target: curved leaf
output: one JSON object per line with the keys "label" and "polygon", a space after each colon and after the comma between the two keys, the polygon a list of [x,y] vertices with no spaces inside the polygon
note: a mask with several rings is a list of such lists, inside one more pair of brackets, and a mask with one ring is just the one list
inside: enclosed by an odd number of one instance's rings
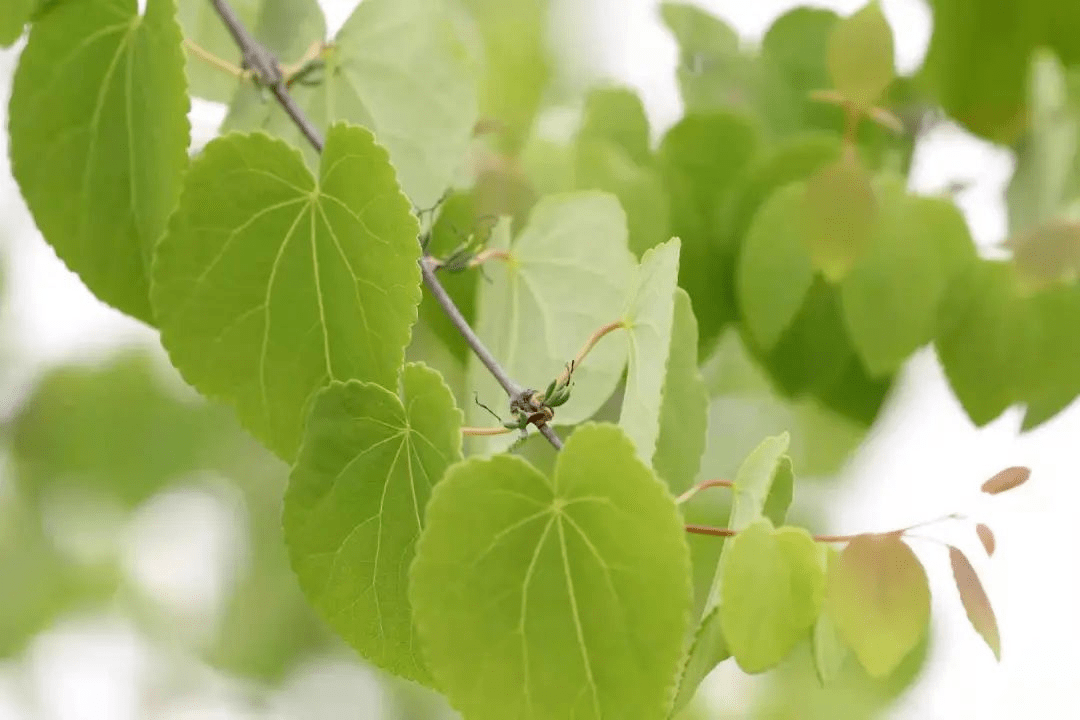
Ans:
{"label": "curved leaf", "polygon": [[242,423],[281,457],[291,460],[299,444],[308,404],[316,391],[334,380],[362,379],[391,388],[395,383],[420,300],[417,225],[397,184],[385,152],[363,128],[337,125],[329,133],[318,180],[311,176],[298,152],[264,135],[227,135],[211,142],[190,167],[179,208],[159,246],[154,271],[153,299],[165,347],[185,378],[205,394],[234,403]]}
{"label": "curved leaf", "polygon": [[749,673],[762,672],[778,664],[799,641],[807,637],[820,612],[825,582],[825,572],[819,559],[819,549],[805,529],[789,527],[774,529],[769,520],[757,520],[728,541],[721,567],[723,582],[719,619],[727,644],[741,669]]}
{"label": "curved leaf", "polygon": [[427,662],[441,690],[465,717],[477,720],[513,717],[534,719],[599,718],[654,719],[666,713],[691,599],[689,556],[680,516],[662,483],[637,458],[632,443],[614,426],[587,424],[572,434],[558,458],[553,479],[548,479],[522,459],[507,455],[467,460],[452,467],[433,493],[411,574],[410,594]]}
{"label": "curved leaf", "polygon": [[641,262],[635,286],[631,293],[623,319],[628,342],[626,387],[619,420],[619,424],[634,443],[640,458],[647,463],[651,463],[660,429],[660,419],[666,370],[670,352],[681,243],[677,237],[646,252]]}
{"label": "curved leaf", "polygon": [[966,555],[956,547],[949,546],[949,555],[955,582],[968,618],[974,628],[982,637],[993,652],[996,659],[1000,661],[1001,653],[1000,638],[996,619],[988,598],[976,573]]}
{"label": "curved leaf", "polygon": [[364,382],[333,383],[316,397],[302,447],[284,500],[283,527],[293,567],[308,599],[336,631],[365,658],[382,668],[408,678],[431,684],[415,636],[407,592],[407,572],[414,555],[414,543],[423,526],[423,514],[429,496],[448,466],[461,459],[461,414],[439,373],[421,365],[409,364],[402,374],[402,398],[381,386]]}
{"label": "curved leaf", "polygon": [[876,0],[872,0],[860,10],[838,22],[832,30],[828,48],[828,66],[835,88],[847,99],[861,107],[866,108],[874,107],[894,77],[893,38],[891,29]]}
{"label": "curved leaf", "polygon": [[188,126],[181,37],[172,0],[148,0],[145,16],[138,16],[135,0],[86,0],[55,5],[36,22],[14,77],[9,120],[11,168],[39,229],[61,258],[101,300],[145,322],[153,323],[149,294],[150,256],[176,203],[187,158]]}
{"label": "curved leaf", "polygon": [[805,184],[795,183],[783,188],[769,197],[755,215],[742,247],[737,268],[736,287],[741,313],[747,329],[764,350],[771,350],[796,316],[813,281],[814,270],[804,238],[803,217]]}
{"label": "curved leaf", "polygon": [[827,576],[826,607],[839,632],[871,676],[884,677],[894,670],[908,653],[915,648],[926,633],[930,610],[930,594],[925,571],[917,558],[907,545],[895,535],[860,535],[848,543],[835,563],[830,563]]}
{"label": "curved leaf", "polygon": [[877,214],[877,204],[869,172],[854,152],[847,152],[837,161],[820,169],[806,181],[803,221],[805,237],[814,266],[831,282],[837,283],[846,276],[871,246]]}
{"label": "curved leaf", "polygon": [[652,464],[658,475],[665,480],[672,494],[678,494],[690,488],[698,474],[706,444],[706,434],[708,423],[708,392],[697,364],[697,325],[689,295],[678,287],[675,292],[675,303],[671,342],[663,388],[659,432]]}

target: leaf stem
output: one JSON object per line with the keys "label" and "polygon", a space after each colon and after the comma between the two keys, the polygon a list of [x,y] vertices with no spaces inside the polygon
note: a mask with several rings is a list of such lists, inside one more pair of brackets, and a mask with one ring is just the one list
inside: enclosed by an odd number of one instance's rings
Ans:
{"label": "leaf stem", "polygon": [[625,328],[627,324],[622,320],[618,320],[607,324],[596,330],[585,343],[573,361],[569,366],[558,378],[558,384],[565,384],[574,370],[579,367],[586,357],[600,340],[605,336],[617,329]]}
{"label": "leaf stem", "polygon": [[245,78],[248,74],[245,70],[223,59],[218,57],[194,42],[190,38],[184,37],[183,41],[186,48],[191,54],[203,61],[237,78]]}
{"label": "leaf stem", "polygon": [[[252,36],[226,0],[210,0],[243,54],[246,66],[252,69],[261,83],[269,87],[280,105],[314,148],[321,153],[324,146],[324,139],[289,93],[278,61],[269,50]],[[524,390],[506,372],[472,329],[437,278],[427,258],[421,258],[419,263],[425,283],[456,328],[476,355],[496,379],[510,398],[518,397]],[[557,450],[561,450],[564,445],[556,432],[544,423],[536,428]]]}
{"label": "leaf stem", "polygon": [[[813,540],[822,543],[840,543],[849,542],[857,537],[864,535],[886,535],[905,536],[912,530],[950,520],[966,520],[970,519],[959,513],[953,513],[890,531],[875,533],[831,534],[812,535]],[[703,525],[687,524],[684,530],[689,533],[723,537],[730,537],[735,535],[740,531]],[[929,537],[912,535],[917,538],[934,542],[941,542]],[[727,481],[707,481],[699,485],[707,486],[711,482],[723,483]],[[681,502],[677,498],[676,503]],[[690,490],[695,490],[698,486]]]}
{"label": "leaf stem", "polygon": [[511,429],[503,427],[461,427],[462,436],[495,436],[514,432]]}
{"label": "leaf stem", "polygon": [[512,257],[508,251],[499,249],[489,248],[476,254],[469,263],[468,267],[473,268],[478,266],[489,260],[495,259],[507,261]]}
{"label": "leaf stem", "polygon": [[722,479],[713,479],[704,481],[695,485],[676,498],[676,504],[681,505],[695,496],[700,492],[707,489],[715,487],[719,487],[734,488],[733,481]]}

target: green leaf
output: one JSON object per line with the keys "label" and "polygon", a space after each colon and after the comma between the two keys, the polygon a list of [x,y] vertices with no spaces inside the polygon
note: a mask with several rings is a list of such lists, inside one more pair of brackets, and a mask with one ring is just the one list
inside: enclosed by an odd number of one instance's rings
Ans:
{"label": "green leaf", "polygon": [[[819,681],[822,687],[830,685],[839,675],[848,656],[848,648],[844,644],[834,623],[828,612],[821,612],[814,626],[811,638],[814,667]],[[825,547],[826,566],[830,567],[838,561],[840,553],[831,547]]]}
{"label": "green leaf", "polygon": [[1022,427],[1025,431],[1036,427],[1066,408],[1080,393],[1080,371],[1076,359],[1080,354],[1080,286],[1073,284],[1067,286],[1057,285],[1046,288],[1025,299],[1018,320],[1024,333],[1020,342],[1013,343],[1019,362],[1019,378],[1017,382],[1018,400],[1027,404]]}
{"label": "green leaf", "polygon": [[1074,199],[1067,196],[1075,167],[1080,136],[1080,117],[1075,98],[1070,98],[1065,69],[1054,55],[1046,49],[1037,49],[1032,55],[1028,81],[1030,114],[1029,127],[1017,151],[1017,163],[1006,192],[1009,232],[1013,239],[1033,231],[1058,216],[1066,202]]}
{"label": "green leaf", "polygon": [[0,17],[0,47],[8,47],[21,37],[26,23],[30,21],[31,16],[37,4],[37,0],[7,0],[9,6]]}
{"label": "green leaf", "polygon": [[805,183],[793,183],[773,194],[757,212],[746,236],[739,258],[736,280],[736,290],[745,327],[764,350],[771,350],[796,316],[813,281],[814,270],[804,238],[803,220]]}
{"label": "green leaf", "polygon": [[422,365],[409,364],[402,374],[402,398],[379,385],[354,381],[332,384],[316,397],[301,450],[292,473],[283,511],[283,527],[294,570],[308,599],[336,631],[366,659],[383,669],[426,684],[431,683],[416,640],[408,598],[407,572],[414,555],[414,543],[423,528],[423,512],[433,489],[449,466],[461,459],[461,414],[439,373]]}
{"label": "green leaf", "polygon": [[758,135],[755,126],[741,116],[728,113],[686,116],[665,135],[658,152],[658,162],[664,182],[671,196],[671,232],[682,240],[679,284],[690,294],[698,317],[702,348],[711,347],[724,326],[736,318],[734,285],[735,251],[729,231],[728,213],[739,187],[739,182],[758,152]]}
{"label": "green leaf", "polygon": [[484,44],[486,63],[480,89],[480,105],[483,117],[491,119],[498,128],[496,140],[502,150],[512,155],[519,151],[528,135],[552,75],[548,46],[546,42],[550,11],[550,0],[463,0],[464,5],[470,12]]}
{"label": "green leaf", "polygon": [[834,28],[830,37],[828,52],[828,66],[835,88],[846,98],[862,108],[874,107],[894,77],[893,39],[891,29],[877,1],[873,0],[861,9],[850,16],[841,20]]}
{"label": "green leaf", "polygon": [[782,526],[785,522],[787,513],[793,498],[794,480],[794,474],[791,460],[788,455],[783,455],[780,460],[761,513],[772,522],[774,526]]}
{"label": "green leaf", "polygon": [[[405,192],[417,207],[434,206],[463,164],[477,117],[477,68],[466,47],[462,32],[445,0],[366,0],[351,14],[324,55],[323,81],[316,86],[293,85],[290,92],[315,126],[324,130],[339,120],[368,126],[388,151]],[[263,129],[303,148],[312,162],[315,154],[294,124],[277,103],[265,102],[256,88],[243,86],[235,97],[223,129]]]}
{"label": "green leaf", "polygon": [[790,527],[775,529],[769,521],[762,519],[754,522],[727,542],[721,569],[723,580],[719,619],[727,643],[740,668],[747,673],[763,672],[778,664],[799,641],[807,637],[820,611],[825,582],[825,573],[819,559],[819,549],[805,529]]}
{"label": "green leaf", "polygon": [[[625,215],[614,196],[597,192],[582,192],[545,197],[536,204],[524,229],[511,246],[508,224],[494,232],[488,247],[509,251],[510,258],[484,264],[489,282],[480,282],[477,300],[476,332],[512,378],[540,391],[561,372],[597,328],[622,317],[626,295],[635,278],[635,262],[626,245]],[[626,346],[615,337],[602,339],[573,375],[574,387],[570,401],[557,410],[556,423],[574,424],[592,416],[613,393],[626,363]],[[467,383],[486,404],[496,407],[506,394],[477,359],[471,357]],[[492,418],[481,408],[470,402],[465,414],[470,425],[489,425]],[[479,444],[489,449],[505,447],[506,435]]]}
{"label": "green leaf", "polygon": [[[702,615],[684,659],[676,688],[675,711],[679,710],[691,700],[701,682],[719,663],[732,655],[722,629],[720,608],[724,590],[724,574],[725,558],[729,551],[729,544],[725,542],[720,553],[718,564]],[[740,532],[762,518],[767,498],[775,478],[781,470],[782,462],[790,441],[788,433],[765,439],[744,461],[735,477],[731,512],[727,527]]]}
{"label": "green leaf", "polygon": [[667,364],[670,351],[681,243],[677,237],[647,252],[642,259],[634,287],[631,292],[623,318],[628,343],[626,387],[618,424],[633,442],[641,459],[651,465],[660,429],[660,418]]}
{"label": "green leaf", "polygon": [[244,426],[282,458],[292,459],[299,444],[308,404],[317,390],[333,381],[358,379],[394,387],[420,297],[416,220],[398,186],[385,152],[365,129],[338,124],[329,132],[318,179],[311,176],[297,150],[264,135],[231,134],[212,141],[191,165],[178,209],[158,247],[154,273],[153,299],[165,346],[184,377],[204,394],[232,402]]}
{"label": "green leaf", "polygon": [[1025,85],[1030,54],[1042,33],[1043,19],[1036,3],[1019,0],[991,3],[981,0],[934,0],[931,4],[933,15],[933,32],[922,72],[944,110],[975,134],[997,142],[1010,143],[1016,140],[1026,124]]}
{"label": "green leaf", "polygon": [[[240,68],[242,61],[242,54],[211,2],[201,0],[178,0],[178,19],[185,39],[211,55]],[[228,102],[239,83],[239,79],[213,64],[190,47],[186,46],[186,71],[189,93],[193,96],[217,102]],[[245,27],[253,29],[260,8],[264,0],[240,0],[230,4]]]}
{"label": "green leaf", "polygon": [[1040,288],[1060,282],[1073,282],[1080,274],[1080,223],[1073,220],[1056,220],[1009,238],[1004,245],[1012,252],[1012,259],[1018,279],[1028,289]]}
{"label": "green leaf", "polygon": [[981,260],[972,264],[951,283],[942,302],[939,329],[935,343],[940,361],[954,391],[971,420],[978,426],[986,425],[1017,400],[1020,371],[1018,361],[1025,334],[1025,322],[1014,288],[1015,283],[1011,267],[1006,263]]}
{"label": "green leaf", "polygon": [[688,294],[678,287],[675,292],[675,303],[670,350],[664,382],[659,431],[652,463],[656,472],[667,484],[672,494],[678,494],[690,488],[698,474],[705,446],[708,421],[708,392],[697,365],[697,323]]}
{"label": "green leaf", "polygon": [[14,77],[9,123],[12,170],[38,227],[60,257],[102,301],[145,322],[153,321],[148,293],[150,256],[176,203],[187,158],[188,125],[181,39],[172,0],[148,0],[145,17],[137,14],[135,0],[86,0],[55,6],[36,22]]}
{"label": "green leaf", "polygon": [[1001,654],[1000,639],[996,619],[988,598],[974,569],[965,554],[955,546],[949,546],[950,560],[955,582],[968,619],[993,652],[996,659],[1000,661]]}
{"label": "green leaf", "polygon": [[662,2],[661,17],[673,34],[680,50],[680,58],[676,73],[682,97],[688,113],[732,108],[741,104],[746,106],[743,90],[746,75],[753,71],[752,60],[741,53],[738,33],[727,24],[703,10],[692,5],[674,2]]}
{"label": "green leaf", "polygon": [[835,563],[830,563],[827,574],[826,607],[841,636],[871,676],[883,677],[891,673],[925,636],[930,614],[930,595],[926,573],[918,559],[903,541],[894,535],[860,535],[848,543]]}
{"label": "green leaf", "polygon": [[142,352],[127,351],[100,367],[73,366],[56,368],[43,377],[11,423],[10,440],[21,486],[38,499],[56,488],[75,489],[105,496],[132,508],[167,485],[199,470],[216,467],[233,446],[240,432],[221,409],[177,397],[170,386],[163,382],[156,362]]}
{"label": "green leaf", "polygon": [[621,146],[609,140],[580,138],[574,148],[574,179],[572,186],[577,189],[600,189],[615,194],[627,214],[628,244],[635,255],[639,255],[670,237],[669,224],[670,204],[667,191],[658,170],[648,165],[638,165]]}
{"label": "green leaf", "polygon": [[803,218],[805,238],[815,267],[831,282],[837,283],[843,279],[866,253],[871,245],[878,210],[869,172],[854,153],[845,153],[838,161],[822,168],[807,180],[804,198],[805,202]]}
{"label": "green leaf", "polygon": [[652,157],[650,149],[649,124],[642,102],[632,90],[621,88],[603,88],[591,91],[585,100],[584,115],[577,140],[595,140],[611,142],[623,150],[635,164],[648,165]]}
{"label": "green leaf", "polygon": [[748,171],[740,189],[732,213],[732,233],[738,239],[746,235],[760,208],[783,186],[806,179],[823,166],[840,158],[841,143],[833,133],[819,132],[803,132],[787,140],[755,163]]}
{"label": "green leaf", "polygon": [[426,659],[439,687],[464,716],[475,720],[508,718],[660,718],[666,713],[691,599],[689,557],[681,519],[664,485],[638,460],[632,443],[614,426],[586,424],[569,437],[550,480],[520,458],[507,455],[469,459],[452,467],[432,495],[411,573],[410,595]]}
{"label": "green leaf", "polygon": [[960,215],[940,212],[940,207],[945,201],[904,195],[898,187],[897,192],[884,192],[879,195],[880,203],[873,243],[862,258],[842,281],[840,291],[845,323],[855,348],[870,374],[876,377],[886,376],[897,370],[910,354],[933,339],[936,333],[940,302],[948,286],[951,268],[943,256],[948,246],[972,245],[965,225]]}

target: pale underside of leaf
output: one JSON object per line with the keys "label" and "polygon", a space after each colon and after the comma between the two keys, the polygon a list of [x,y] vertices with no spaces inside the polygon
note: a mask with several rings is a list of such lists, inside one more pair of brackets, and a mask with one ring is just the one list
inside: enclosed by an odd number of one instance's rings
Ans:
{"label": "pale underside of leaf", "polygon": [[641,459],[651,463],[660,429],[660,417],[665,376],[670,351],[679,263],[680,240],[675,238],[647,252],[642,259],[635,288],[631,294],[624,317],[627,341],[627,378],[619,424],[633,441]]}
{"label": "pale underside of leaf", "polygon": [[[324,79],[316,86],[293,85],[292,95],[319,129],[342,120],[367,126],[389,152],[404,189],[415,206],[425,208],[435,205],[465,160],[478,112],[478,69],[445,0],[367,0],[356,7],[335,38],[325,56]],[[264,101],[255,89],[243,87],[234,99],[224,127],[232,129],[262,128],[303,148],[314,158],[293,123],[275,103]]]}
{"label": "pale underside of leaf", "polygon": [[[509,252],[509,261],[492,260],[484,268],[490,282],[479,283],[475,330],[512,378],[530,388],[542,391],[552,379],[562,373],[587,340],[600,326],[620,319],[628,288],[632,281],[635,262],[628,249],[625,216],[615,197],[604,193],[587,191],[546,197],[536,204],[523,231],[511,245],[507,224],[495,229],[488,247]],[[592,416],[614,391],[626,362],[626,345],[615,334],[602,339],[573,374],[574,385],[569,402],[557,409],[555,424],[575,424]],[[485,403],[500,411],[506,394],[477,359],[469,358],[468,384]],[[491,452],[505,448],[513,438],[503,436],[478,440],[474,446]],[[491,416],[472,402],[466,410],[470,425],[491,424]]]}

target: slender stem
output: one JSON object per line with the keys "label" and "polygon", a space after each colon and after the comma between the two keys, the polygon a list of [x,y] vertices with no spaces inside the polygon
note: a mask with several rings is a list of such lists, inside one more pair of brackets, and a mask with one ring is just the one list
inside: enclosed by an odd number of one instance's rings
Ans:
{"label": "slender stem", "polygon": [[315,149],[321,153],[324,145],[323,137],[298,106],[287,90],[279,64],[273,54],[252,36],[226,0],[211,0],[216,10],[243,54],[245,63],[256,75],[260,82],[269,88],[285,112]]}
{"label": "slender stem", "polygon": [[618,320],[603,326],[593,333],[583,346],[575,358],[571,366],[566,369],[558,378],[558,384],[565,384],[574,370],[583,362],[585,358],[598,342],[606,335],[617,329],[626,327],[624,320]]}
{"label": "slender stem", "polygon": [[494,428],[476,427],[462,427],[461,430],[462,435],[467,436],[495,436],[514,432],[511,429],[503,427]]}
{"label": "slender stem", "polygon": [[[889,531],[877,533],[831,534],[812,535],[813,539],[817,542],[826,543],[838,543],[849,542],[857,537],[868,534],[879,535],[905,536],[912,530],[950,520],[967,520],[967,517],[959,513],[952,513],[947,515]],[[725,537],[733,536],[739,532],[728,528],[720,528],[709,526],[688,524],[684,527],[688,533]],[[914,535],[910,536],[934,542],[933,538]]]}
{"label": "slender stem", "polygon": [[476,267],[489,260],[496,259],[505,261],[511,258],[510,252],[499,249],[488,248],[476,254],[468,265],[471,268]]}
{"label": "slender stem", "polygon": [[689,500],[700,492],[707,489],[715,487],[719,487],[734,488],[733,481],[722,479],[713,479],[704,481],[695,485],[676,498],[676,504],[682,504]]}
{"label": "slender stem", "polygon": [[243,69],[211,53],[197,44],[186,36],[183,40],[185,47],[195,56],[201,60],[237,78],[242,78],[247,74]]}
{"label": "slender stem", "polygon": [[[281,106],[315,149],[321,153],[324,146],[323,138],[289,94],[279,65],[275,57],[249,33],[226,0],[211,0],[214,7],[242,52],[247,66],[255,72],[261,83],[269,87]],[[469,325],[436,276],[427,258],[421,258],[419,263],[425,283],[471,349],[496,379],[510,398],[517,398],[522,392],[522,387],[512,380]],[[557,450],[563,447],[562,441],[552,428],[543,423],[537,428]]]}

